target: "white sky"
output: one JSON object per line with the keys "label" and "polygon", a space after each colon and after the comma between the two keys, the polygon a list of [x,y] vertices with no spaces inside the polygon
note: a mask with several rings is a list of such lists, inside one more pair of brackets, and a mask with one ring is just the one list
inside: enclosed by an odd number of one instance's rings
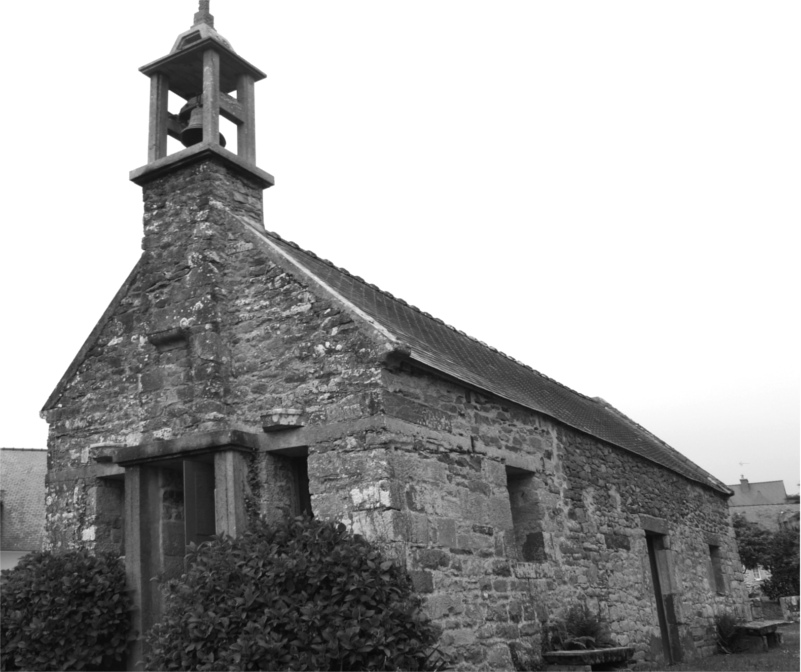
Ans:
{"label": "white sky", "polygon": [[[276,186],[265,193],[265,226],[583,393],[604,398],[725,482],[782,480],[790,492],[798,492],[800,389],[799,257],[801,118],[800,2],[586,2],[521,0],[277,1],[213,0],[217,28],[242,56],[269,74],[257,87],[258,165],[276,176]],[[146,159],[148,82],[137,68],[168,53],[177,35],[191,26],[196,0],[58,1],[5,3],[3,239],[0,258],[3,316],[0,446],[45,447],[46,427],[39,410],[139,256],[142,193],[126,176]]]}

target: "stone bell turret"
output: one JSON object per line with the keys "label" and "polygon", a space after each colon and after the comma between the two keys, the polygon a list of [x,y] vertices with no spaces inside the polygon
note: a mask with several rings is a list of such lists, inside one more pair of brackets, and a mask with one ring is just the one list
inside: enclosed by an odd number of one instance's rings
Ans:
{"label": "stone bell turret", "polygon": [[[254,84],[267,76],[263,72],[236,54],[229,42],[216,31],[208,0],[200,0],[193,26],[179,36],[169,54],[140,68],[151,80],[148,155],[148,164],[130,172],[130,179],[139,185],[143,185],[177,167],[213,156],[252,179],[263,189],[274,185],[273,177],[256,166]],[[220,115],[237,126],[237,150],[235,154],[225,149],[226,141],[220,132]],[[187,102],[176,115],[168,110],[168,94],[170,90]],[[167,153],[167,136],[180,140],[186,148],[171,155]]]}

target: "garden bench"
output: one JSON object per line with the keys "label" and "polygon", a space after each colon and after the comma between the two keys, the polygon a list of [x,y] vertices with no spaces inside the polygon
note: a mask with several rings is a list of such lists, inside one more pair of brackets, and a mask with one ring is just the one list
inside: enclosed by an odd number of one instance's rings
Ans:
{"label": "garden bench", "polygon": [[589,672],[593,670],[613,670],[628,669],[628,662],[633,656],[635,647],[624,646],[601,649],[594,649],[559,651],[553,651],[542,654],[547,664],[546,671],[562,671]]}
{"label": "garden bench", "polygon": [[764,652],[768,650],[768,640],[772,639],[777,645],[782,643],[782,633],[777,631],[778,626],[786,624],[786,622],[781,620],[774,620],[772,621],[764,620],[752,621],[735,626],[736,632],[741,635],[746,636],[761,637]]}

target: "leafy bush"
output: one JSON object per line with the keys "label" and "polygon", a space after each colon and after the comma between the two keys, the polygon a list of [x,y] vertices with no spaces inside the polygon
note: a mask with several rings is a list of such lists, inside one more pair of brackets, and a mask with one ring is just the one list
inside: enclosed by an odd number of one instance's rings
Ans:
{"label": "leafy bush", "polygon": [[733,526],[737,542],[740,559],[746,569],[754,570],[758,567],[767,567],[772,537],[772,533],[758,524],[747,520],[743,514],[735,514],[732,518]]}
{"label": "leafy bush", "polygon": [[0,667],[4,670],[101,670],[122,669],[130,625],[130,601],[126,590],[124,566],[118,557],[108,554],[95,556],[84,550],[58,552],[36,552],[25,555],[13,569],[3,571],[0,590]]}
{"label": "leafy bush", "polygon": [[260,521],[239,538],[220,537],[189,550],[187,574],[165,584],[165,615],[148,634],[149,653],[145,662],[148,669],[169,670],[415,670],[436,669],[443,661],[435,648],[438,632],[421,611],[421,601],[405,572],[369,542],[348,532],[344,526],[301,517],[272,527]]}
{"label": "leafy bush", "polygon": [[734,651],[738,635],[736,627],[742,620],[729,612],[724,612],[715,616],[717,645],[721,653],[729,654]]}
{"label": "leafy bush", "polygon": [[799,595],[799,534],[798,530],[787,529],[779,531],[773,534],[765,567],[771,572],[771,577],[762,583],[762,591],[771,599],[777,599],[781,597]]}
{"label": "leafy bush", "polygon": [[762,591],[773,600],[779,597],[799,594],[799,531],[794,529],[785,529],[775,532],[769,531],[737,514],[733,518],[733,524],[741,561],[748,570],[762,567],[771,572],[771,578],[761,584]]}
{"label": "leafy bush", "polygon": [[577,604],[570,608],[563,619],[555,620],[548,628],[545,644],[545,649],[550,651],[607,648],[615,646],[606,626],[601,619],[599,614],[595,614],[584,604]]}

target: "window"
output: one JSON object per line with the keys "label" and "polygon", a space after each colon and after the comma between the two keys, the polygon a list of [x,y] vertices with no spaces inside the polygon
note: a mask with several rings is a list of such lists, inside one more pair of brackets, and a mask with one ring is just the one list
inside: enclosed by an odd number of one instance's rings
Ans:
{"label": "window", "polygon": [[722,564],[722,556],[720,547],[715,545],[709,545],[710,561],[710,586],[719,594],[726,594],[726,587]]}
{"label": "window", "polygon": [[514,541],[514,555],[517,559],[529,562],[543,562],[547,559],[545,547],[545,541],[542,529],[542,512],[534,482],[534,473],[525,470],[506,466],[507,486],[511,510],[513,526],[512,534]]}
{"label": "window", "polygon": [[268,521],[272,522],[305,514],[313,517],[308,467],[308,449],[304,447],[276,450],[262,454],[260,472],[266,487],[262,495],[262,513]]}

